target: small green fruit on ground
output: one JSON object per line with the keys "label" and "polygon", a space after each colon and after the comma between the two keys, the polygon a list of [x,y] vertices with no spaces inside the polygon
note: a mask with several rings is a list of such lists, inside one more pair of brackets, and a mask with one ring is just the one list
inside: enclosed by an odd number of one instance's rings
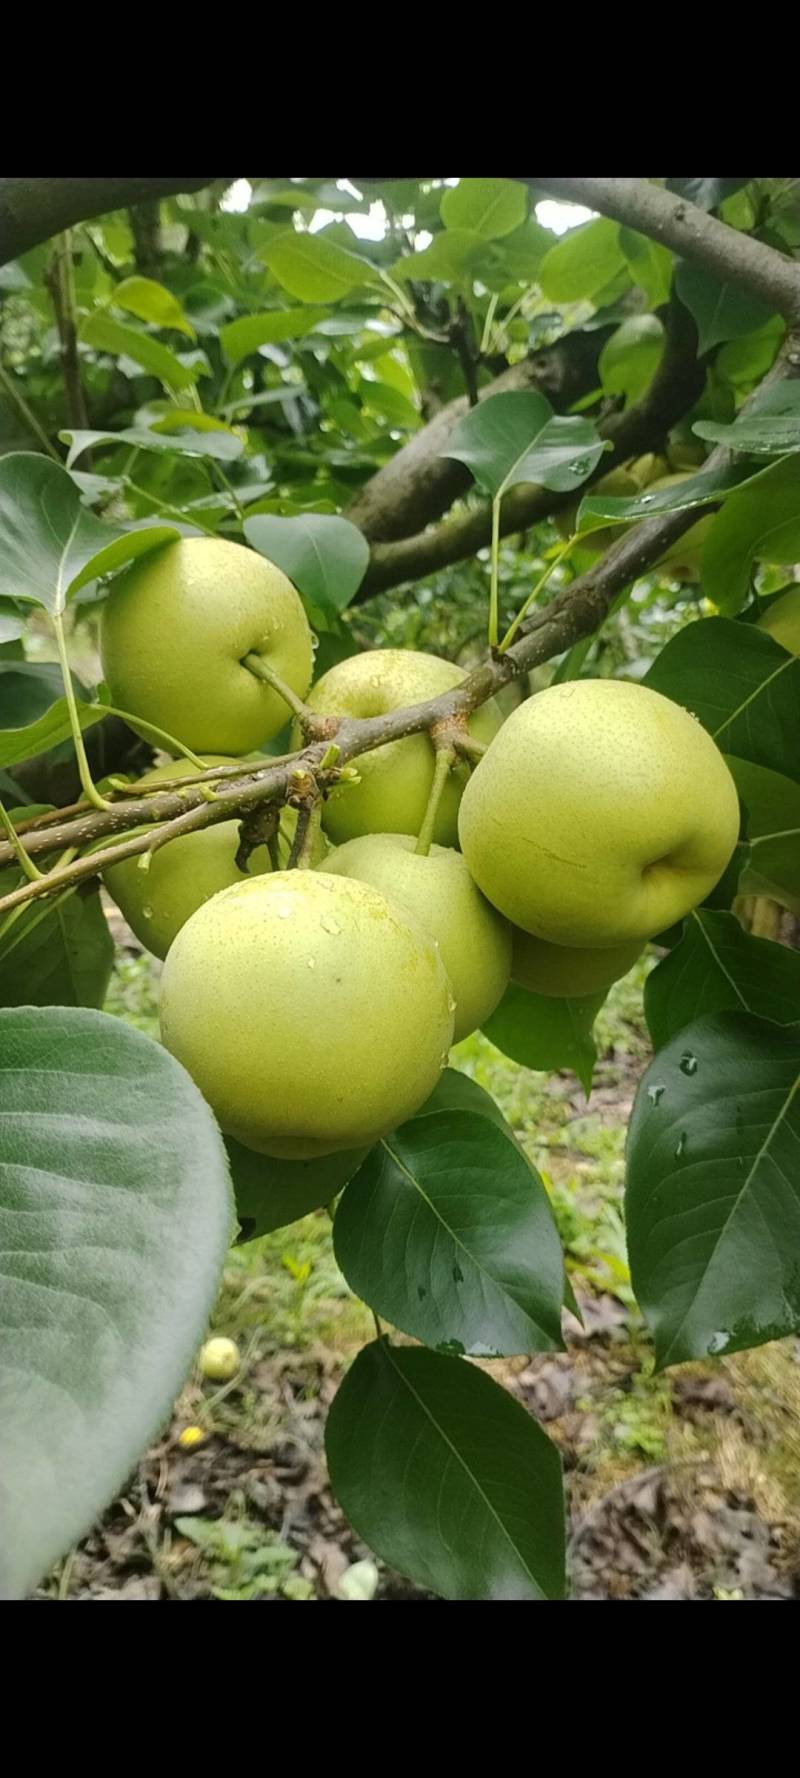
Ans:
{"label": "small green fruit on ground", "polygon": [[459,825],[462,849],[471,873],[484,893],[513,924],[554,944],[608,948],[646,939],[672,925],[708,894],[725,871],[739,834],[739,803],[733,779],[713,739],[685,709],[650,688],[622,681],[587,679],[551,686],[522,705],[508,720],[471,776],[462,800]]}
{"label": "small green fruit on ground", "polygon": [[640,955],[642,946],[639,940],[604,949],[572,947],[552,944],[517,928],[514,935],[511,975],[515,983],[532,992],[545,996],[561,998],[578,998],[592,995],[610,986],[626,974]]}
{"label": "small green fruit on ground", "polygon": [[452,996],[437,946],[412,916],[365,883],[319,871],[297,870],[258,877],[221,892],[194,914],[175,939],[163,969],[160,1011],[162,1040],[191,1075],[216,1114],[223,1130],[258,1152],[295,1160],[368,1145],[412,1115],[431,1093],[446,1062],[453,1032]]}
{"label": "small green fruit on ground", "polygon": [[434,844],[427,856],[416,855],[413,837],[396,834],[365,835],[338,848],[324,863],[324,870],[369,883],[412,913],[437,942],[455,999],[455,1043],[483,1024],[502,998],[509,980],[511,957],[511,929],[477,888],[460,853]]}
{"label": "small green fruit on ground", "polygon": [[[337,787],[328,799],[322,820],[335,845],[368,833],[418,833],[424,816],[434,772],[434,749],[427,735],[420,734],[393,741],[355,760],[361,782]],[[462,667],[422,652],[388,649],[369,651],[348,658],[330,669],[313,687],[306,701],[314,712],[353,717],[371,717],[426,701],[456,687],[466,676]],[[458,805],[467,774],[461,766],[450,774],[438,809],[434,838],[441,845],[456,845]],[[502,726],[502,713],[491,699],[469,719],[470,734],[487,744]],[[292,745],[302,744],[297,734]]]}
{"label": "small green fruit on ground", "polygon": [[231,1338],[215,1337],[205,1343],[200,1351],[198,1363],[202,1375],[209,1380],[220,1382],[226,1382],[232,1379],[240,1369],[241,1358],[238,1346]]}
{"label": "small green fruit on ground", "polygon": [[[135,856],[105,870],[104,883],[127,923],[145,948],[163,960],[178,931],[197,909],[222,889],[269,871],[272,865],[266,845],[251,852],[245,873],[235,864],[240,837],[240,822],[236,819],[215,824],[167,844],[153,853],[146,872]],[[175,760],[144,775],[139,782],[145,788],[191,774],[189,763]],[[287,807],[281,811],[278,844],[280,862],[287,864],[297,820],[296,811]],[[321,862],[328,848],[321,834],[314,847],[314,862]],[[218,756],[204,756],[206,766],[237,764],[235,760]],[[241,761],[243,773],[249,762]]]}
{"label": "small green fruit on ground", "polygon": [[759,619],[757,627],[769,634],[787,651],[800,656],[800,586],[790,590],[774,601]]}
{"label": "small green fruit on ground", "polygon": [[205,537],[181,539],[138,559],[118,577],[103,608],[101,638],[103,671],[116,706],[167,732],[198,753],[212,752],[240,756],[262,745],[286,725],[289,713],[281,697],[240,663],[249,652],[257,653],[296,694],[304,697],[313,673],[312,637],[299,595],[282,571],[255,552],[228,541]]}

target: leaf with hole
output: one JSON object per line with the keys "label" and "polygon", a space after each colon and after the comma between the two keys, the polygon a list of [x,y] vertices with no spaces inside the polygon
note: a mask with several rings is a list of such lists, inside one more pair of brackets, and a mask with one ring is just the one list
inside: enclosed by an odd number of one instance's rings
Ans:
{"label": "leaf with hole", "polygon": [[644,993],[645,1016],[655,1051],[661,1049],[674,1035],[699,1017],[724,1010],[747,1011],[782,1025],[800,1021],[800,955],[781,945],[745,932],[734,914],[700,907],[688,916],[682,939],[647,977]]}
{"label": "leaf with hole", "polygon": [[536,392],[512,391],[485,398],[455,425],[448,438],[447,449],[440,454],[464,462],[481,488],[495,499],[517,484],[540,484],[554,491],[565,491],[576,487],[590,475],[605,451],[607,442],[600,439],[592,422],[573,416],[555,415],[548,400]]}
{"label": "leaf with hole", "polygon": [[565,1538],[563,1493],[559,1453],[534,1419],[487,1375],[466,1362],[420,1349],[400,1349],[382,1340],[363,1348],[341,1385],[328,1415],[325,1448],[333,1491],[357,1533],[380,1558],[421,1585],[449,1599],[536,1600],[565,1596]]}
{"label": "leaf with hole", "polygon": [[560,1315],[565,1290],[562,1252],[549,1201],[541,1181],[515,1143],[487,1117],[475,1112],[450,1110],[416,1117],[377,1145],[347,1187],[335,1216],[334,1239],[335,1256],[351,1288],[393,1325],[434,1348],[489,1358],[561,1347]]}
{"label": "leaf with hole", "polygon": [[588,1096],[597,1055],[593,1034],[594,1022],[606,996],[605,992],[578,999],[559,999],[530,992],[512,983],[495,1011],[483,1026],[484,1035],[504,1054],[523,1066],[539,1071],[570,1069],[576,1074]]}
{"label": "leaf with hole", "polygon": [[631,1274],[636,1297],[654,1334],[658,1366],[743,1350],[800,1331],[800,1036],[800,1026],[782,1027],[744,1012],[722,1012],[690,1024],[664,1045],[640,1083],[629,1130],[626,1211]]}
{"label": "leaf with hole", "polygon": [[693,711],[724,752],[800,780],[800,659],[789,654],[767,634],[750,625],[723,618],[707,618],[689,624],[665,645],[642,682]]}
{"label": "leaf with hole", "polygon": [[174,526],[148,523],[129,531],[101,522],[82,505],[79,493],[67,471],[47,457],[26,453],[12,453],[0,459],[0,595],[44,607],[53,615],[62,611],[69,595],[93,579],[117,570],[129,561],[178,535]]}
{"label": "leaf with hole", "polygon": [[296,517],[259,515],[245,520],[244,531],[249,543],[265,557],[280,567],[306,599],[321,606],[342,610],[350,603],[362,581],[369,561],[369,546],[362,532],[344,517],[310,512]]}
{"label": "leaf with hole", "polygon": [[0,1451],[0,1598],[20,1598],[87,1529],[165,1421],[198,1349],[215,1296],[231,1229],[232,1207],[224,1147],[211,1113],[184,1069],[159,1045],[121,1021],[84,1008],[26,1008],[0,1011],[0,1414],[4,1431]]}

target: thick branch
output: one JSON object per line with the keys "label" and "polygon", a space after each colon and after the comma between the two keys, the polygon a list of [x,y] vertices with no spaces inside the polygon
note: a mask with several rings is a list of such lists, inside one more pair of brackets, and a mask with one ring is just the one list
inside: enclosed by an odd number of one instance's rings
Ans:
{"label": "thick branch", "polygon": [[781,252],[711,216],[689,201],[639,179],[589,178],[530,179],[526,182],[558,196],[580,202],[668,247],[672,252],[704,267],[722,282],[732,282],[773,307],[792,324],[800,320],[800,265]]}
{"label": "thick branch", "polygon": [[[465,395],[452,400],[365,484],[349,507],[345,516],[362,530],[371,544],[410,537],[441,516],[472,483],[466,466],[441,454],[455,422],[468,411],[469,401]],[[579,330],[508,368],[478,392],[478,400],[509,390],[537,389],[547,396],[557,410],[563,411],[598,383],[597,360],[611,329],[599,329],[588,334]]]}
{"label": "thick branch", "polygon": [[[703,386],[704,370],[696,355],[696,330],[684,306],[674,299],[669,310],[665,351],[660,366],[644,396],[625,413],[612,415],[598,427],[599,433],[613,442],[613,450],[603,458],[593,479],[599,478],[620,462],[654,448],[698,398]],[[474,554],[489,543],[491,534],[491,503],[482,502],[465,512],[417,535],[392,543],[374,543],[367,573],[357,596],[359,602],[406,581],[413,581]],[[523,485],[510,490],[502,503],[500,525],[502,536],[517,532],[574,503],[575,491],[559,495],[539,486]],[[432,424],[437,427],[447,410]]]}
{"label": "thick branch", "polygon": [[134,178],[1,178],[0,183],[0,266],[14,259],[31,248],[77,223],[150,198],[158,198],[200,190],[214,182],[209,179]]}

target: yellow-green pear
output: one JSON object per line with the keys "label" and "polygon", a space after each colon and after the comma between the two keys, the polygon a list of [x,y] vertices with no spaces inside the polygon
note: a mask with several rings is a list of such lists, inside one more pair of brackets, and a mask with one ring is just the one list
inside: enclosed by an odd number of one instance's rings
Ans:
{"label": "yellow-green pear", "polygon": [[787,651],[800,656],[800,586],[791,589],[773,602],[760,618],[756,627],[768,633]]}
{"label": "yellow-green pear", "polygon": [[[257,847],[250,855],[245,873],[235,863],[241,833],[238,818],[213,825],[170,842],[151,854],[148,869],[143,869],[136,855],[104,871],[105,886],[139,941],[156,956],[163,959],[179,929],[199,907],[222,889],[272,869],[267,846]],[[146,773],[139,782],[144,789],[169,782],[192,772],[188,762],[176,760]],[[281,812],[278,834],[278,851],[282,864],[287,864],[297,820],[296,811],[286,807]],[[314,849],[314,862],[321,862],[328,847],[320,834]],[[233,759],[207,755],[203,761],[207,766],[236,764]],[[248,762],[241,762],[243,772]]]}
{"label": "yellow-green pear", "polygon": [[361,836],[332,851],[323,868],[332,874],[340,874],[369,883],[412,913],[437,942],[455,999],[455,1043],[480,1026],[495,1009],[508,985],[511,961],[511,929],[476,887],[460,852],[433,844],[428,855],[416,854],[414,837],[392,833]]}
{"label": "yellow-green pear", "polygon": [[603,949],[574,947],[550,943],[520,929],[515,929],[511,972],[513,981],[527,990],[544,996],[562,998],[579,998],[592,995],[610,986],[628,972],[642,952],[642,946],[639,940]]}
{"label": "yellow-green pear", "polygon": [[462,849],[471,873],[486,896],[514,924],[550,942],[567,946],[606,948],[644,940],[671,926],[710,892],[725,870],[739,835],[739,806],[735,785],[719,749],[700,723],[678,704],[645,686],[621,681],[588,678],[551,686],[526,702],[510,716],[473,773],[462,800],[459,827]]}
{"label": "yellow-green pear", "polygon": [[180,539],[139,558],[116,579],[101,615],[101,649],[103,670],[114,705],[170,734],[195,751],[239,756],[259,747],[286,726],[290,713],[280,695],[241,664],[248,653],[257,654],[298,696],[304,696],[313,674],[312,636],[300,598],[283,572],[252,550],[226,540],[202,537]]}
{"label": "yellow-green pear", "polygon": [[169,951],[162,976],[160,1015],[163,1042],[188,1071],[214,1111],[223,1130],[257,1152],[298,1160],[368,1145],[411,1116],[431,1093],[446,1062],[453,1032],[453,999],[437,945],[411,915],[366,883],[314,870],[294,870],[254,878],[218,893],[185,923]]}
{"label": "yellow-green pear", "polygon": [[[427,735],[421,733],[391,742],[354,760],[361,782],[336,786],[326,804],[322,822],[336,845],[368,833],[418,833],[424,815],[433,778],[434,749]],[[306,702],[317,713],[356,717],[376,716],[429,700],[455,687],[466,677],[463,668],[423,652],[385,649],[364,652],[348,658],[331,668],[312,688]],[[433,838],[441,845],[456,845],[458,805],[467,774],[467,768],[458,765],[447,780],[437,814]],[[477,739],[487,744],[501,727],[503,717],[491,699],[470,718],[469,731]],[[296,733],[292,744],[301,745]]]}

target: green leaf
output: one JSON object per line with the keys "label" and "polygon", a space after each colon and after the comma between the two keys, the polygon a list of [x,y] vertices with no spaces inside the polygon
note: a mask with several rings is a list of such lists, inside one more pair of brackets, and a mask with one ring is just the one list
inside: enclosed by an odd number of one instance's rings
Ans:
{"label": "green leaf", "polygon": [[635,282],[645,293],[652,307],[658,307],[668,301],[673,275],[673,259],[670,251],[657,243],[623,226],[619,231],[619,244]]}
{"label": "green leaf", "polygon": [[139,1455],[160,1429],[192,1363],[214,1300],[231,1227],[231,1202],[224,1147],[211,1113],[185,1071],[161,1046],[121,1021],[86,1009],[23,1008],[0,1012],[0,1317],[3,1329],[0,1363],[0,1490],[3,1529],[0,1547],[0,1597],[19,1598],[80,1535],[123,1483]]}
{"label": "green leaf", "polygon": [[[15,661],[0,663],[0,730],[25,727],[47,712],[63,693],[63,682],[59,664],[52,662]],[[77,699],[83,699],[87,694],[73,675],[73,685]]]}
{"label": "green leaf", "polygon": [[313,603],[341,611],[350,603],[362,581],[369,561],[369,546],[362,532],[343,517],[316,513],[308,513],[295,517],[260,515],[244,520],[244,533],[252,547],[283,570],[304,597]]}
{"label": "green leaf", "polygon": [[[35,721],[22,727],[0,729],[0,766],[8,766],[37,756],[69,739],[72,734],[67,699],[61,698],[51,703],[43,715]],[[104,706],[78,701],[76,707],[81,730],[85,731],[103,719],[108,713]]]}
{"label": "green leaf", "polygon": [[115,306],[131,313],[141,320],[162,328],[180,331],[192,339],[196,339],[196,332],[177,297],[161,283],[136,274],[122,281],[114,287],[111,300]]}
{"label": "green leaf", "polygon": [[[654,1050],[660,1050],[675,1034],[701,1016],[730,1009],[749,1012],[783,1025],[800,1020],[800,953],[745,932],[734,914],[700,907],[689,914],[682,939],[648,976],[644,992],[644,1010]],[[800,855],[800,827],[795,844]]]}
{"label": "green leaf", "polygon": [[576,417],[556,416],[545,397],[535,392],[511,391],[483,399],[452,428],[444,455],[465,463],[480,487],[495,498],[519,483],[538,483],[556,492],[575,488],[592,473],[606,448],[606,442],[600,439],[592,422]]}
{"label": "green leaf", "polygon": [[504,1054],[524,1066],[539,1071],[569,1069],[576,1074],[588,1096],[597,1055],[593,1034],[595,1019],[606,997],[605,992],[578,999],[560,999],[534,994],[512,983],[495,1011],[483,1027],[484,1034]]}
{"label": "green leaf", "polygon": [[446,191],[442,198],[440,208],[441,218],[447,229],[461,229],[471,231],[482,239],[489,240],[508,235],[524,222],[527,211],[527,191],[524,185],[509,179],[487,179],[468,178],[460,180],[457,186]]}
{"label": "green leaf", "polygon": [[745,1349],[798,1331],[800,1324],[800,1048],[800,1027],[784,1028],[742,1012],[723,1012],[691,1024],[661,1050],[641,1081],[629,1130],[626,1214],[632,1280],[636,1296],[654,1334],[659,1366]]}
{"label": "green leaf", "polygon": [[367,261],[318,235],[286,231],[270,241],[261,254],[268,268],[281,286],[300,301],[318,304],[336,301],[358,286],[375,280],[374,268]]}
{"label": "green leaf", "polygon": [[[69,893],[54,900],[35,900],[10,917],[0,915],[0,1007],[63,1005],[101,1008],[107,992],[115,949],[96,889],[87,893]],[[15,884],[7,871],[0,874],[0,894],[6,894]]]}
{"label": "green leaf", "polygon": [[377,1145],[347,1187],[335,1215],[334,1240],[335,1256],[351,1288],[394,1326],[432,1347],[486,1358],[560,1347],[564,1275],[561,1247],[548,1198],[541,1181],[515,1143],[481,1113],[444,1111],[413,1119]]}
{"label": "green leaf", "polygon": [[67,471],[47,457],[14,452],[0,459],[0,595],[41,605],[52,614],[62,611],[69,595],[93,579],[118,569],[125,563],[178,535],[175,526],[146,523],[129,531],[101,522],[81,504],[79,493]]}
{"label": "green leaf", "polygon": [[80,325],[79,339],[97,351],[127,356],[147,372],[160,380],[166,387],[181,390],[197,382],[198,364],[185,364],[170,350],[150,335],[116,320],[104,310],[99,309],[86,316]]}
{"label": "green leaf", "polygon": [[358,386],[358,395],[364,410],[375,414],[388,421],[392,427],[401,427],[407,429],[416,429],[421,423],[421,416],[419,411],[410,400],[397,389],[382,381],[362,378]]}
{"label": "green leaf", "polygon": [[433,1092],[415,1114],[415,1121],[424,1116],[445,1112],[478,1114],[487,1118],[513,1140],[517,1140],[510,1126],[491,1095],[469,1076],[454,1068],[446,1068],[442,1073]]}
{"label": "green leaf", "polygon": [[691,429],[701,438],[723,443],[735,450],[760,455],[784,455],[800,451],[800,382],[785,380],[759,391],[748,406],[748,411],[729,424],[699,421]]}
{"label": "green leaf", "polygon": [[620,231],[617,224],[605,217],[568,231],[550,250],[541,262],[538,275],[540,285],[546,297],[559,303],[566,304],[585,298],[591,298],[611,284],[621,270],[626,269],[626,258],[620,243]]}
{"label": "green leaf", "polygon": [[233,367],[265,345],[304,336],[313,331],[318,322],[328,317],[329,311],[326,307],[306,307],[296,309],[280,310],[276,309],[242,317],[223,327],[219,334],[219,341],[227,363]]}
{"label": "green leaf", "polygon": [[480,259],[480,277],[494,290],[502,290],[512,284],[530,284],[537,278],[542,260],[552,244],[552,233],[529,217],[522,225],[498,241],[492,243],[488,253]]}
{"label": "green leaf", "polygon": [[777,564],[791,564],[800,559],[800,458],[789,456],[772,465],[730,497],[717,517],[704,545],[702,560],[702,577],[704,589],[724,613],[735,613],[748,597],[755,560]]}
{"label": "green leaf", "polygon": [[201,415],[192,414],[194,430],[189,429],[178,434],[142,427],[130,427],[117,432],[65,428],[58,436],[70,445],[67,461],[67,470],[89,448],[109,444],[150,451],[178,453],[193,456],[206,456],[218,461],[232,461],[241,456],[244,449],[244,439],[226,427],[222,420],[212,420],[213,430],[204,430]]}
{"label": "green leaf", "polygon": [[342,1151],[314,1160],[294,1161],[280,1160],[254,1152],[231,1137],[225,1139],[241,1231],[240,1240],[249,1241],[275,1229],[291,1224],[315,1209],[329,1206],[365,1158],[368,1150]]}
{"label": "green leaf", "polygon": [[615,496],[590,491],[581,500],[577,518],[577,530],[591,530],[598,519],[621,523],[632,523],[664,513],[700,506],[721,500],[741,485],[749,473],[740,467],[729,466],[686,477],[683,481],[672,486],[633,496]]}
{"label": "green leaf", "polygon": [[725,198],[733,194],[749,183],[749,180],[733,179],[667,179],[666,184],[667,190],[688,199],[706,212],[719,208]]}
{"label": "green leaf", "polygon": [[19,612],[13,600],[2,598],[0,602],[0,646],[4,647],[10,642],[16,641],[22,636],[25,626],[23,617]]}
{"label": "green leaf", "polygon": [[698,353],[702,355],[720,343],[745,335],[766,324],[774,313],[771,306],[753,297],[739,286],[720,282],[704,267],[682,260],[676,267],[675,286],[677,294],[694,319],[698,333]]}
{"label": "green leaf", "polygon": [[623,322],[607,342],[600,355],[598,366],[605,394],[625,396],[625,406],[629,406],[641,396],[651,381],[663,356],[665,339],[663,326],[654,314],[633,315]]}
{"label": "green leaf", "polygon": [[474,231],[463,229],[448,229],[434,236],[429,246],[402,258],[391,267],[392,276],[396,279],[426,282],[431,281],[450,283],[463,281],[485,252],[486,244]]}
{"label": "green leaf", "polygon": [[743,895],[769,895],[800,916],[800,784],[776,772],[740,759],[729,757],[727,763],[735,780],[744,809],[745,830],[749,843],[748,857],[738,887]]}
{"label": "green leaf", "polygon": [[381,1340],[362,1349],[340,1388],[327,1417],[326,1450],[333,1491],[358,1534],[379,1557],[420,1584],[449,1599],[534,1600],[563,1597],[565,1588],[564,1513],[560,1458],[554,1446],[526,1411],[484,1373],[464,1361],[417,1349],[398,1349]]}
{"label": "green leaf", "polygon": [[706,618],[690,624],[663,648],[642,682],[693,711],[724,752],[800,780],[800,659],[788,653],[767,634],[750,625],[723,618]]}

